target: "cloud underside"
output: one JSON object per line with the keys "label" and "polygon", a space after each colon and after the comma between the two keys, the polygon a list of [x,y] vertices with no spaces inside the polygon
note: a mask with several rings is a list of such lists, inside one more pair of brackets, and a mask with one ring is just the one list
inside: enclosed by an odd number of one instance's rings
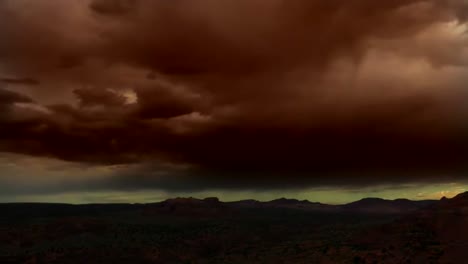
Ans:
{"label": "cloud underside", "polygon": [[203,187],[309,185],[398,181],[438,180],[442,177],[463,178],[468,156],[468,118],[466,110],[468,74],[467,2],[463,0],[393,0],[377,2],[373,0],[342,1],[302,0],[297,1],[229,0],[217,1],[107,0],[65,1],[57,0],[5,0],[0,3],[0,104],[0,151],[52,158],[97,166],[142,164],[136,169],[120,173],[104,185],[146,186],[182,186],[186,183]]}

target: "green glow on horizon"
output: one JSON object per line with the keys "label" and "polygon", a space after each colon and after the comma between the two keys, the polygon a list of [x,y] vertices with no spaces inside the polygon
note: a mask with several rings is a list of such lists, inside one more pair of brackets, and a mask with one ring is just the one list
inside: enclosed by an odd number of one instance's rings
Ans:
{"label": "green glow on horizon", "polygon": [[148,203],[161,201],[169,198],[180,197],[193,197],[197,198],[216,197],[223,201],[233,201],[247,199],[254,199],[262,201],[268,201],[284,197],[293,199],[306,200],[331,204],[340,204],[352,202],[363,198],[372,197],[391,199],[405,198],[413,200],[435,199],[439,199],[444,196],[451,197],[468,190],[468,185],[456,183],[450,183],[446,184],[427,184],[423,185],[385,186],[346,189],[332,188],[314,188],[298,190],[270,191],[247,191],[217,190],[194,192],[183,192],[149,191],[111,191],[79,192],[56,194],[32,195],[4,196],[0,197],[0,202],[38,202],[71,203],[75,204],[86,203]]}
{"label": "green glow on horizon", "polygon": [[[118,172],[126,169],[126,167],[110,166],[90,166],[46,158],[40,158],[14,154],[0,153],[0,202],[32,202],[75,203],[147,203],[156,202],[175,197],[194,197],[198,198],[217,197],[223,201],[233,201],[247,199],[254,199],[262,201],[274,200],[282,197],[287,198],[334,204],[340,204],[347,203],[368,197],[374,197],[388,199],[404,198],[413,200],[434,199],[439,199],[444,196],[451,197],[468,190],[468,182],[453,182],[437,183],[416,183],[377,185],[365,187],[354,186],[342,187],[333,186],[297,189],[271,190],[251,190],[217,189],[201,191],[183,192],[145,189],[132,191],[114,190],[106,190],[86,191],[87,181],[91,187],[94,181],[108,181]],[[75,191],[66,191],[63,186],[82,186]],[[180,184],[184,184],[182,178]]]}

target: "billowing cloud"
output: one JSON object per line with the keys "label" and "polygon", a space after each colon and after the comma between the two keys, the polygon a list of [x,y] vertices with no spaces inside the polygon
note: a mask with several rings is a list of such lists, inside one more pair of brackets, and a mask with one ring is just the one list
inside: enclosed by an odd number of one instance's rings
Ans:
{"label": "billowing cloud", "polygon": [[[1,115],[0,151],[11,152],[97,165],[146,164],[105,183],[144,186],[200,185],[227,188],[231,186],[293,186],[373,182],[432,180],[462,177],[468,156],[468,118],[466,109],[468,72],[467,2],[463,0],[400,0],[376,1],[310,0],[288,1],[239,0],[175,1],[151,0],[79,0],[65,2],[58,0],[5,0],[0,3],[0,15],[5,22],[0,25],[0,77],[0,109],[5,109]],[[147,164],[172,164],[168,172],[156,177],[151,172],[160,169]]]}
{"label": "billowing cloud", "polygon": [[39,85],[39,83],[38,81],[31,78],[13,78],[3,77],[5,78],[0,78],[0,83],[1,83],[12,85],[16,85],[14,84],[21,85]]}

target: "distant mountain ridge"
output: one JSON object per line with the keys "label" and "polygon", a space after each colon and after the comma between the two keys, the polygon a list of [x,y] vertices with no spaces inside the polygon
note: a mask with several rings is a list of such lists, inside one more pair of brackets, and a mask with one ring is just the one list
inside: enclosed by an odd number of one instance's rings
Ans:
{"label": "distant mountain ridge", "polygon": [[438,201],[434,200],[428,200],[414,201],[406,199],[387,200],[379,198],[364,198],[364,199],[341,206],[344,210],[366,212],[370,213],[374,212],[397,213],[404,213],[421,209],[425,208],[434,204]]}
{"label": "distant mountain ridge", "polygon": [[[389,224],[380,227],[372,231],[368,230],[361,236],[354,243],[364,246],[379,248],[386,248],[388,254],[393,254],[394,260],[399,257],[400,261],[392,263],[404,263],[408,256],[419,261],[412,263],[429,263],[424,261],[426,256],[431,256],[433,263],[466,263],[467,250],[468,246],[468,192],[464,192],[450,199],[445,197],[420,210],[404,214],[403,217]],[[387,262],[381,262],[378,256],[363,256],[363,259],[367,259],[367,263],[389,263]],[[407,256],[403,255],[398,250],[404,247],[407,251]]]}
{"label": "distant mountain ridge", "polygon": [[[201,215],[206,214],[210,215],[227,214],[227,212],[234,210],[251,209],[273,209],[298,210],[316,212],[359,213],[394,214],[406,213],[432,206],[443,201],[431,200],[414,201],[406,199],[387,200],[379,198],[365,198],[357,201],[342,205],[332,205],[304,200],[281,198],[269,201],[244,200],[229,202],[222,202],[218,198],[214,197],[199,199],[191,197],[187,198],[183,198],[179,197],[159,202],[144,204],[82,204],[78,205],[64,204],[32,203],[8,203],[0,204],[0,210],[8,214],[25,215],[37,215],[76,214],[81,215],[140,210],[146,213],[156,214],[159,213],[169,213],[193,215]],[[467,196],[467,194],[460,194],[459,196],[447,200],[460,199]]]}
{"label": "distant mountain ridge", "polygon": [[468,191],[451,198],[443,198],[439,200],[413,201],[405,199],[388,200],[377,198],[368,198],[342,205],[329,205],[302,200],[282,198],[270,201],[245,200],[232,202],[223,202],[215,197],[202,199],[192,198],[176,198],[154,203],[142,204],[86,204],[82,205],[27,203],[0,204],[0,263],[129,263],[184,263],[189,259],[198,260],[211,260],[202,263],[429,263],[466,263],[468,243]]}

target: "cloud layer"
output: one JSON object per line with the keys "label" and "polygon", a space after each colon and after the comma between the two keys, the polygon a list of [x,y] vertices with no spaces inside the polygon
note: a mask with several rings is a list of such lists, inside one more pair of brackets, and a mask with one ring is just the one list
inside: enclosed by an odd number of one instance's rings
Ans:
{"label": "cloud layer", "polygon": [[[333,183],[389,182],[403,178],[411,181],[440,179],[446,175],[464,175],[468,155],[468,118],[466,109],[468,72],[467,2],[463,0],[391,0],[379,2],[372,0],[297,0],[209,0],[205,1],[117,0],[5,0],[0,3],[0,115],[0,151],[31,155],[97,165],[145,164],[107,184],[116,184],[161,186],[163,182],[185,185],[265,187],[284,184],[303,186]],[[166,172],[155,178],[153,171]]]}

